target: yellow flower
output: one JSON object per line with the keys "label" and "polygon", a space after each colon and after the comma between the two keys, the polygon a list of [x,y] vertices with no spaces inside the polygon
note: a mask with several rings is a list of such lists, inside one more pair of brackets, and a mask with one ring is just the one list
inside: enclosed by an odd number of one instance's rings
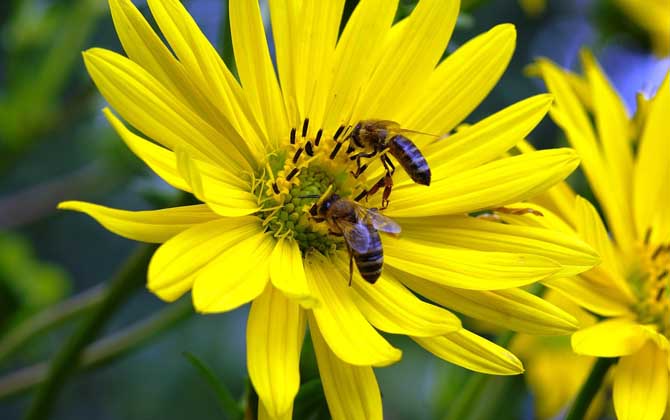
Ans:
{"label": "yellow flower", "polygon": [[[305,328],[308,323],[329,408],[334,418],[381,419],[381,398],[372,368],[397,362],[402,354],[377,331],[406,335],[439,357],[477,371],[498,374],[521,373],[522,365],[509,351],[461,328],[459,319],[445,308],[420,300],[413,292],[460,312],[530,333],[567,334],[577,328],[575,318],[517,287],[550,277],[575,275],[596,264],[594,249],[572,236],[540,229],[509,226],[471,217],[467,214],[523,200],[563,180],[579,163],[572,149],[558,149],[498,159],[532,130],[548,110],[552,99],[546,94],[524,100],[439,142],[428,136],[412,136],[433,171],[431,187],[414,184],[401,168],[395,172],[391,203],[385,212],[402,226],[401,238],[383,236],[385,263],[382,277],[372,286],[356,275],[350,288],[346,244],[308,213],[316,197],[331,190],[349,201],[384,177],[379,159],[369,159],[370,168],[356,179],[351,174],[356,168],[342,130],[364,119],[396,120],[404,128],[439,134],[449,132],[482,101],[504,71],[515,46],[515,29],[503,24],[472,40],[440,63],[460,9],[458,1],[422,0],[408,18],[393,24],[397,1],[361,0],[338,39],[344,0],[269,1],[276,50],[277,76],[268,50],[258,3],[250,0],[231,0],[229,13],[239,83],[177,0],[148,0],[149,8],[170,48],[165,45],[130,0],[110,0],[113,21],[128,58],[107,50],[91,49],[83,54],[90,76],[113,108],[150,141],[132,131],[107,108],[103,113],[132,151],[170,185],[193,194],[205,204],[151,211],[129,212],[81,202],[63,202],[60,207],[85,212],[115,233],[135,240],[162,243],[149,265],[148,289],[170,302],[191,290],[195,308],[202,313],[224,312],[252,302],[247,327],[247,361],[250,378],[260,398],[260,412],[272,418],[289,416],[300,382],[298,365]],[[381,194],[375,194],[366,206],[379,206]]]}
{"label": "yellow flower", "polygon": [[[564,293],[584,308],[601,316],[603,320],[572,335],[572,348],[580,354],[602,357],[620,357],[614,373],[613,393],[615,410],[619,419],[660,419],[665,411],[668,394],[668,337],[670,333],[670,145],[670,75],[666,77],[654,98],[646,106],[644,114],[635,120],[626,115],[624,105],[591,55],[584,52],[582,59],[585,74],[578,85],[573,82],[576,75],[568,73],[547,60],[540,60],[535,67],[556,99],[550,115],[564,131],[569,141],[582,157],[582,166],[590,187],[604,214],[605,224],[592,204],[582,198],[575,199],[574,193],[564,184],[552,190],[538,201],[552,209],[560,218],[547,211],[542,223],[569,231],[575,231],[598,251],[603,260],[599,266],[577,277],[549,281],[547,285]],[[530,218],[522,216],[516,220],[528,225]],[[588,94],[588,100],[582,100],[581,94]]]}
{"label": "yellow flower", "polygon": [[622,11],[626,14],[643,29],[648,32],[651,39],[653,52],[661,57],[670,55],[670,0],[648,0],[644,1],[634,0],[615,0]]}

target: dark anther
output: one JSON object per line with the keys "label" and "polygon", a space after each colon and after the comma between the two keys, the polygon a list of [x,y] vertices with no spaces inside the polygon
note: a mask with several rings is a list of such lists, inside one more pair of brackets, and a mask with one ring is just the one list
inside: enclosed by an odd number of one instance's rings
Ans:
{"label": "dark anther", "polygon": [[301,133],[303,138],[307,136],[308,127],[309,125],[309,120],[310,119],[306,118],[303,123],[302,129],[302,133]]}
{"label": "dark anther", "polygon": [[332,161],[334,159],[341,148],[342,147],[342,143],[336,143],[335,147],[334,148],[329,157]]}
{"label": "dark anther", "polygon": [[312,156],[314,156],[314,153],[312,145],[310,141],[307,141],[305,145],[305,150],[307,154],[311,157]]}
{"label": "dark anther", "polygon": [[354,198],[354,201],[358,202],[359,201],[364,198],[368,195],[368,192],[365,188],[361,193]]}
{"label": "dark anther", "polygon": [[664,248],[665,247],[661,244],[656,248],[651,257],[652,260],[654,260],[660,255]]}
{"label": "dark anther", "polygon": [[273,190],[275,194],[279,194],[280,192],[280,191],[276,183],[273,182],[272,187]]}
{"label": "dark anther", "polygon": [[339,126],[335,133],[333,137],[333,138],[336,142],[337,140],[344,130],[345,126],[344,125],[340,125],[342,126]]}
{"label": "dark anther", "polygon": [[317,133],[316,137],[314,141],[315,142],[315,146],[319,146],[320,141],[323,133],[323,129],[319,129]]}
{"label": "dark anther", "polygon": [[303,150],[303,149],[301,146],[296,152],[293,157],[292,161],[294,164],[297,163],[298,160]]}
{"label": "dark anther", "polygon": [[346,153],[349,154],[356,150],[356,149],[353,145],[349,144],[348,149],[347,147]]}
{"label": "dark anther", "polygon": [[666,287],[662,287],[660,288],[659,288],[657,293],[656,296],[656,301],[660,301],[666,289],[664,288]]}
{"label": "dark anther", "polygon": [[644,244],[647,245],[649,244],[650,236],[651,238],[652,229],[650,228],[649,227],[646,231],[644,239]]}
{"label": "dark anther", "polygon": [[666,277],[667,277],[669,273],[667,269],[661,273],[661,274],[657,276],[657,280],[662,280]]}
{"label": "dark anther", "polygon": [[293,168],[286,178],[287,181],[290,181],[294,176],[298,174],[299,170],[298,168]]}
{"label": "dark anther", "polygon": [[296,136],[296,128],[292,128],[290,134],[290,142],[291,144],[295,144]]}

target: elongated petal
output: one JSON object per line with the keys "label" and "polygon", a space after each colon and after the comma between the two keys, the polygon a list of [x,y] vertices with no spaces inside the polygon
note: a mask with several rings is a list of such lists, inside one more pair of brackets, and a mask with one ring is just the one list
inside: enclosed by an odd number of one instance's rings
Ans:
{"label": "elongated petal", "polygon": [[576,236],[538,227],[516,226],[465,216],[439,216],[426,218],[399,218],[395,220],[403,227],[402,237],[421,244],[454,247],[483,251],[535,254],[551,259],[564,266],[556,275],[568,276],[586,271],[599,262],[598,255],[594,249]]}
{"label": "elongated petal", "polygon": [[381,396],[374,372],[370,366],[353,366],[344,362],[334,354],[322,335],[315,317],[309,316],[309,327],[315,352],[320,375],[330,414],[334,420],[379,420],[383,419]]}
{"label": "elongated petal", "polygon": [[560,292],[581,306],[593,312],[603,316],[610,317],[632,315],[630,307],[631,301],[628,300],[610,286],[596,283],[590,282],[580,277],[574,278],[561,278],[551,279],[543,281],[543,285]]}
{"label": "elongated petal", "polygon": [[269,5],[273,39],[275,48],[275,56],[280,83],[286,111],[288,124],[299,124],[300,118],[296,95],[296,74],[299,69],[297,40],[300,27],[299,16],[302,1],[278,0],[268,0]]}
{"label": "elongated petal", "polygon": [[477,290],[490,290],[505,289],[535,282],[550,276],[560,270],[560,266],[554,261],[547,258],[528,254],[478,251],[463,249],[429,246],[409,240],[384,237],[385,260],[387,264],[404,272],[408,272],[446,286]]}
{"label": "elongated petal", "polygon": [[515,47],[516,33],[514,26],[510,24],[503,24],[496,27],[464,44],[440,64],[432,73],[423,89],[411,98],[416,98],[415,102],[405,108],[406,114],[398,119],[407,125],[429,133],[443,134],[450,131],[470,114],[488,94],[498,81],[508,64]]}
{"label": "elongated petal", "polygon": [[143,68],[126,58],[110,51],[96,48],[84,52],[84,60],[89,73],[102,94],[119,113],[134,126],[151,138],[172,149],[178,146],[191,148],[204,160],[212,160],[235,174],[250,166],[248,162],[229,141],[203,120],[186,105],[180,101]]}
{"label": "elongated petal", "polygon": [[507,350],[465,329],[462,329],[456,332],[440,337],[421,338],[413,337],[416,342],[426,350],[447,361],[474,371],[488,374],[503,375],[516,375],[524,371],[521,361],[513,354]]}
{"label": "elongated petal", "polygon": [[263,293],[252,303],[247,324],[247,363],[249,376],[260,399],[272,418],[278,418],[290,410],[300,385],[299,363],[306,322],[303,312],[298,304],[288,299],[279,291],[269,284]]}
{"label": "elongated petal", "polygon": [[572,347],[575,352],[582,354],[603,357],[614,357],[631,355],[639,350],[647,341],[649,337],[649,333],[645,330],[643,326],[631,320],[618,318],[619,319],[609,319],[577,332],[571,337]]}
{"label": "elongated petal", "polygon": [[512,330],[531,334],[556,335],[570,334],[577,329],[578,322],[573,316],[542,299],[520,289],[512,289],[492,291],[473,291],[446,287],[409,275],[403,275],[398,278],[414,291],[431,300],[468,316],[501,326]]}
{"label": "elongated petal", "polygon": [[303,263],[302,254],[297,243],[293,240],[289,239],[279,239],[271,256],[270,267],[270,273],[273,286],[280,290],[289,297],[298,300],[304,307],[312,307],[319,303],[309,290]]}
{"label": "elongated petal", "polygon": [[275,242],[272,237],[264,233],[258,233],[234,244],[202,268],[196,277],[193,287],[193,300],[195,309],[203,313],[224,312],[234,309],[252,300],[262,293],[269,281],[269,261]]}
{"label": "elongated petal", "polygon": [[260,221],[254,217],[243,217],[241,218],[223,218],[206,223],[199,224],[173,237],[160,247],[153,256],[148,269],[148,288],[162,299],[169,301],[175,300],[189,290],[193,284],[195,277],[203,267],[222,252],[243,239],[262,232]]}
{"label": "elongated petal", "polygon": [[347,280],[339,271],[332,262],[317,254],[309,254],[305,260],[305,269],[310,289],[319,302],[325,303],[312,309],[318,327],[331,350],[346,363],[359,366],[384,366],[400,360],[401,355],[400,350],[393,348],[366,320],[354,302],[351,291],[347,284]]}
{"label": "elongated petal", "polygon": [[580,163],[576,155],[571,149],[551,149],[497,160],[436,182],[429,187],[415,184],[393,190],[391,204],[385,214],[392,217],[415,217],[465,213],[495,207],[527,199],[547,189],[567,177]]}
{"label": "elongated petal", "polygon": [[152,243],[162,243],[181,232],[193,226],[220,218],[205,205],[195,205],[148,211],[130,211],[115,209],[95,204],[77,201],[67,201],[59,204],[58,208],[77,211],[85,213],[92,217],[109,230],[121,236],[134,240]]}
{"label": "elongated petal", "polygon": [[[382,56],[378,58],[377,68],[362,93],[354,115],[368,118],[383,117],[396,120],[408,105],[405,101],[397,99],[408,96],[420,89],[432,72],[442,55],[451,36],[459,10],[459,1],[429,0],[421,0],[409,16],[400,25],[396,25],[389,35],[389,39],[380,47],[384,49]],[[397,54],[401,50],[404,54]]]}
{"label": "elongated petal", "polygon": [[618,362],[614,377],[613,394],[615,411],[619,420],[657,420],[662,418],[665,411],[668,394],[668,371],[666,362],[667,352],[658,348],[654,343],[649,342],[638,351],[628,356],[622,357]]}
{"label": "elongated petal", "polygon": [[283,136],[287,135],[288,129],[285,111],[278,82],[268,50],[263,23],[258,2],[245,0],[234,0],[229,2],[229,9],[231,32],[237,67],[245,94],[248,98],[257,119],[262,122],[269,139],[275,143]]}
{"label": "elongated petal", "polygon": [[262,402],[259,398],[258,405],[258,420],[293,420],[293,406],[287,411],[283,414],[279,416],[274,416],[270,415],[267,409]]}
{"label": "elongated petal", "polygon": [[[361,310],[367,320],[380,330],[391,333],[424,337],[441,335],[461,329],[460,319],[447,310],[420,300],[395,279],[387,270],[375,284],[371,285],[362,279],[359,275],[355,275],[353,285],[354,292],[352,295],[357,307]],[[348,276],[348,263],[340,258],[338,268],[342,272]]]}

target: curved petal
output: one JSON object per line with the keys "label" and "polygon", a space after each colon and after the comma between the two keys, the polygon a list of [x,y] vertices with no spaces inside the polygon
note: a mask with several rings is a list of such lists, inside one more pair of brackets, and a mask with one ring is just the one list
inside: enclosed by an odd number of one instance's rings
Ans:
{"label": "curved petal", "polygon": [[401,281],[414,291],[436,303],[450,308],[462,314],[513,330],[530,334],[549,335],[563,335],[573,333],[578,327],[578,322],[573,316],[548,302],[527,292],[516,288],[504,290],[490,291],[473,291],[446,287],[409,275],[400,275]]}
{"label": "curved petal", "polygon": [[614,376],[613,393],[614,407],[618,420],[657,420],[662,418],[665,411],[668,395],[668,371],[666,362],[667,352],[658,348],[653,342],[649,342],[638,351],[619,360]]}
{"label": "curved petal", "polygon": [[611,286],[594,283],[580,277],[574,278],[556,278],[542,281],[544,285],[560,292],[573,301],[588,310],[605,317],[611,317],[632,315],[630,308],[631,301],[626,301],[622,295],[613,291]]}
{"label": "curved petal", "polygon": [[518,226],[494,222],[479,218],[464,216],[438,216],[426,218],[399,218],[395,219],[403,228],[402,237],[421,244],[465,248],[480,251],[519,253],[538,255],[551,259],[564,266],[556,275],[567,276],[574,275],[588,270],[599,262],[599,257],[595,250],[575,235],[537,227]]}
{"label": "curved petal", "polygon": [[446,286],[477,290],[490,290],[505,289],[532,283],[548,277],[560,270],[559,264],[547,258],[529,254],[478,251],[445,247],[428,246],[409,240],[384,237],[385,261],[388,265]]}
{"label": "curved petal", "polygon": [[610,319],[603,321],[574,333],[571,338],[572,348],[576,353],[601,357],[615,357],[631,355],[639,350],[649,340],[649,333],[643,326],[631,320],[619,318],[617,319]]}
{"label": "curved petal", "polygon": [[420,93],[413,95],[414,101],[410,100],[403,116],[397,119],[408,127],[431,133],[440,134],[449,132],[475,109],[497,83],[508,64],[515,47],[516,33],[514,26],[510,24],[499,25],[467,42],[444,60],[432,73]]}
{"label": "curved petal", "polygon": [[252,302],[247,324],[247,363],[249,376],[259,397],[271,418],[278,418],[290,410],[300,386],[299,364],[306,323],[303,312],[298,304],[284,297],[282,293],[269,284],[263,293]]}
{"label": "curved petal", "polygon": [[199,271],[222,252],[243,239],[262,232],[261,222],[255,217],[243,217],[241,218],[223,218],[194,226],[173,237],[158,248],[151,260],[148,270],[148,288],[163,300],[174,301],[190,289]]}
{"label": "curved petal", "polygon": [[194,307],[201,313],[225,312],[236,308],[252,300],[262,293],[269,281],[269,259],[275,244],[274,239],[265,233],[256,233],[222,251],[219,256],[212,260],[200,270],[196,277],[193,286],[193,299]]}
{"label": "curved petal", "polygon": [[121,236],[134,240],[152,243],[162,243],[190,227],[220,218],[205,205],[195,205],[147,211],[130,211],[115,209],[95,204],[78,201],[59,202],[58,208],[77,211],[85,213],[92,217],[107,229]]}
{"label": "curved petal", "polygon": [[305,269],[310,289],[321,304],[311,310],[320,331],[331,350],[344,362],[358,366],[385,366],[398,361],[401,357],[401,351],[391,346],[368,322],[354,303],[346,278],[338,271],[333,262],[318,254],[312,253],[305,260]]}
{"label": "curved petal", "polygon": [[385,214],[391,217],[416,217],[464,213],[502,206],[527,199],[547,189],[567,177],[580,163],[573,149],[552,149],[500,159],[441,180],[433,184],[428,188],[422,185],[414,184],[394,189],[391,203]]}
{"label": "curved petal", "polygon": [[313,316],[309,316],[309,326],[320,375],[330,414],[334,420],[382,420],[382,401],[375,375],[371,367],[367,366],[353,366],[344,362],[334,354],[322,335],[317,322]]}
{"label": "curved petal", "polygon": [[[373,286],[362,279],[359,275],[355,275],[353,285],[354,293],[352,294],[354,301],[369,322],[380,330],[391,333],[424,337],[441,335],[455,331],[461,328],[461,322],[455,315],[440,307],[430,304],[419,299],[408,290],[386,271]],[[348,266],[346,261],[338,258],[338,269],[348,276]]]}
{"label": "curved petal", "polygon": [[524,372],[522,362],[513,354],[507,350],[465,329],[439,337],[422,338],[412,337],[419,345],[436,356],[452,363],[477,372],[498,375],[516,375]]}
{"label": "curved petal", "polygon": [[273,286],[282,291],[286,296],[299,301],[301,305],[307,308],[313,307],[319,303],[310,291],[305,274],[302,254],[296,241],[282,238],[277,240],[277,243],[271,255],[270,268],[270,275]]}

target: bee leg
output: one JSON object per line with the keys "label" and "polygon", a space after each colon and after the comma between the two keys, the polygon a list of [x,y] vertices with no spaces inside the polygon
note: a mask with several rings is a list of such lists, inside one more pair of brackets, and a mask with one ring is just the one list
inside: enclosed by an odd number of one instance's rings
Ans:
{"label": "bee leg", "polygon": [[387,208],[390,202],[389,198],[393,187],[393,180],[390,174],[387,173],[385,177],[383,178],[384,184],[384,189],[382,197],[382,206],[381,208],[382,210]]}
{"label": "bee leg", "polygon": [[349,245],[345,239],[345,245],[348,252],[349,258],[349,286],[353,285],[352,284],[353,274],[353,265],[354,257],[351,249]]}
{"label": "bee leg", "polygon": [[356,179],[367,169],[368,165],[366,164],[363,165],[358,167],[356,172],[350,171],[350,172],[355,179]]}
{"label": "bee leg", "polygon": [[365,196],[366,198],[375,194],[380,188],[386,184],[385,180],[386,176],[382,178],[374,184],[372,188],[368,191],[367,192]]}
{"label": "bee leg", "polygon": [[[387,154],[383,154],[381,157],[382,162],[387,172],[388,173],[392,176],[393,175],[395,171],[395,167],[390,159]],[[389,169],[390,166],[390,171]]]}
{"label": "bee leg", "polygon": [[369,195],[369,191],[365,189],[363,189],[361,193],[354,198],[354,201],[358,202],[362,199],[367,197]]}

